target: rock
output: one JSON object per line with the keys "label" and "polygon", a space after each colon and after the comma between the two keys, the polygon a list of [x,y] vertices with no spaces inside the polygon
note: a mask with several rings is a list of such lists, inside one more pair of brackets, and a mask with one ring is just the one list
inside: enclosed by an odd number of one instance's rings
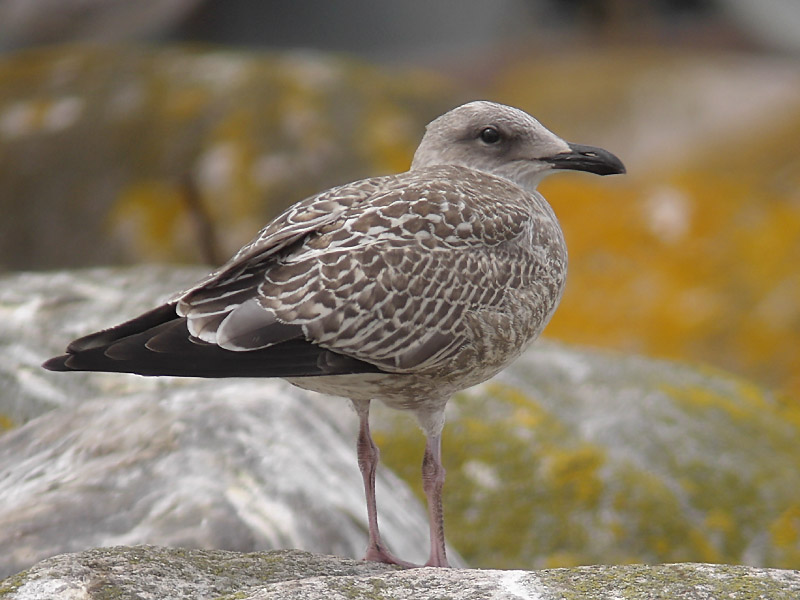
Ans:
{"label": "rock", "polygon": [[583,600],[679,598],[683,600],[748,599],[793,600],[800,594],[800,571],[705,564],[598,566],[532,571],[469,570],[429,568],[402,570],[390,566],[293,551],[245,554],[220,551],[187,550],[140,546],[104,548],[53,557],[40,563],[25,572],[0,581],[0,600],[81,600],[158,598],[162,600],[191,599],[285,600],[319,598],[345,599],[450,598],[457,600],[492,598],[503,600],[561,598]]}
{"label": "rock", "polygon": [[[444,495],[449,539],[473,567],[532,568],[602,563],[716,562],[794,568],[800,566],[800,422],[793,407],[751,383],[718,370],[546,343],[535,345],[494,380],[459,395],[449,404],[442,448],[448,479]],[[411,466],[418,451],[418,434],[406,421],[389,411],[380,411],[372,428],[386,463],[420,492]]]}
{"label": "rock", "polygon": [[[78,406],[58,409],[0,437],[0,464],[4,465],[0,486],[3,508],[0,518],[0,535],[4,547],[0,557],[0,575],[6,575],[53,554],[105,545],[147,543],[183,547],[248,551],[277,548],[312,548],[332,554],[361,557],[366,546],[366,516],[361,479],[355,456],[355,421],[342,399],[314,398],[278,381],[198,382],[160,384],[149,391],[87,399]],[[401,556],[421,563],[426,559],[428,549],[426,512],[404,483],[383,470],[378,485],[381,525],[388,544]]]}
{"label": "rock", "polygon": [[[363,498],[353,450],[355,420],[343,401],[299,391],[279,381],[158,379],[112,374],[64,374],[45,372],[38,365],[75,337],[133,316],[204,274],[202,270],[153,267],[13,275],[0,278],[0,413],[17,428],[0,437],[1,538],[15,540],[3,573],[11,573],[49,555],[100,545],[150,543],[249,550],[287,546],[360,557],[365,539]],[[711,369],[564,347],[551,342],[536,345],[498,378],[457,396],[449,407],[444,439],[446,521],[449,539],[470,564],[481,567],[524,568],[618,562],[724,562],[793,568],[800,564],[800,425],[786,405],[748,382]],[[421,561],[427,549],[425,515],[387,472],[379,490],[380,515],[389,543],[405,558]],[[417,488],[422,448],[422,435],[407,414],[376,411],[375,431],[385,464]]]}
{"label": "rock", "polygon": [[[198,271],[157,268],[10,276],[0,281],[0,309],[3,313],[0,347],[2,354],[0,408],[16,422],[34,419],[0,436],[0,497],[4,508],[0,514],[0,576],[9,574],[54,554],[104,545],[141,543],[248,551],[291,547],[356,557],[364,554],[367,526],[362,484],[355,453],[356,419],[345,401],[299,390],[280,380],[216,380],[153,378],[99,374],[51,374],[37,366],[47,355],[59,352],[74,335],[107,326],[148,307],[157,297],[191,282]],[[426,512],[404,483],[382,469],[378,483],[381,524],[387,543],[402,557],[424,563],[428,550]]]}
{"label": "rock", "polygon": [[367,577],[391,571],[394,567],[378,563],[356,561],[292,550],[248,554],[215,550],[193,550],[144,546],[120,547],[94,549],[74,554],[65,554],[42,561],[25,572],[0,581],[0,599],[41,600],[112,598],[120,599],[149,597],[161,600],[184,598],[190,599],[217,598],[230,594],[240,598],[268,585],[311,577]]}
{"label": "rock", "polygon": [[77,272],[23,273],[0,276],[0,346],[2,353],[0,364],[0,422],[10,426],[18,426],[52,409],[74,405],[84,399],[106,395],[121,395],[159,388],[158,380],[80,373],[64,377],[54,377],[40,366],[48,357],[62,353],[66,343],[84,334],[113,325],[152,307],[176,290],[188,286],[206,273],[207,269],[176,269],[172,267],[148,266],[117,270],[109,269],[96,269]]}
{"label": "rock", "polygon": [[456,104],[446,84],[432,75],[400,69],[382,69],[350,58],[306,51],[271,53],[167,46],[156,48],[109,46],[55,46],[0,56],[0,145],[0,214],[0,269],[46,269],[142,261],[221,262],[242,245],[277,211],[318,191],[365,176],[406,170],[427,122]]}

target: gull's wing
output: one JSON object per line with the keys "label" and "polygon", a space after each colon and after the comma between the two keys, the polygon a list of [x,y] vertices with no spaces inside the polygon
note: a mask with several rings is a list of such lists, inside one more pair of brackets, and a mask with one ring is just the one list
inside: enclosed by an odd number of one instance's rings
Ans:
{"label": "gull's wing", "polygon": [[329,190],[293,205],[263,229],[255,239],[240,250],[230,261],[185,292],[180,293],[167,303],[117,326],[85,336],[70,343],[65,354],[46,361],[43,366],[49,370],[64,371],[103,371],[136,373],[144,375],[163,375],[209,377],[260,376],[306,376],[379,372],[376,366],[336,353],[304,339],[296,327],[279,344],[247,352],[236,352],[205,341],[190,333],[189,320],[177,310],[178,299],[197,290],[216,290],[218,299],[231,290],[229,310],[234,310],[237,297],[243,302],[254,295],[253,277],[261,270],[267,269],[272,257],[325,224],[334,222],[340,213],[352,204],[365,200],[379,183],[376,178]]}
{"label": "gull's wing", "polygon": [[510,292],[547,284],[536,279],[546,258],[530,254],[531,236],[543,237],[535,247],[548,248],[548,236],[559,235],[549,224],[548,208],[535,208],[536,199],[508,182],[461,167],[431,167],[394,176],[363,180],[326,191],[289,208],[222,267],[166,305],[119,326],[75,341],[68,347],[68,354],[46,363],[52,369],[103,370],[190,376],[279,376],[292,377],[367,372],[412,372],[441,367],[466,346],[480,341],[484,316],[517,310],[506,302]]}
{"label": "gull's wing", "polygon": [[[505,301],[506,291],[536,284],[537,258],[527,255],[526,244],[519,243],[521,236],[533,230],[531,220],[536,218],[531,196],[506,181],[459,167],[436,167],[344,186],[312,199],[300,210],[290,211],[264,231],[216,274],[178,298],[177,312],[187,318],[189,331],[200,340],[242,353],[276,346],[297,338],[390,372],[411,372],[444,363],[479,334],[481,313],[496,312]],[[500,206],[485,192],[493,190],[506,200]],[[551,217],[542,213],[542,223]]]}

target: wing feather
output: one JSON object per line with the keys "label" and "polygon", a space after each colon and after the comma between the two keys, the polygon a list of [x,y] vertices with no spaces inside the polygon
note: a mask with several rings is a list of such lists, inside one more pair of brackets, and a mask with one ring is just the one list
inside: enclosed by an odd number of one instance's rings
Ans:
{"label": "wing feather", "polygon": [[[476,335],[473,318],[483,310],[495,310],[503,301],[502,289],[513,280],[529,279],[530,273],[511,273],[519,262],[496,261],[496,254],[511,251],[530,223],[529,196],[508,182],[457,167],[437,167],[438,173],[408,173],[345,185],[302,202],[268,226],[226,265],[178,299],[178,312],[188,318],[190,331],[225,348],[242,351],[268,347],[295,334],[320,346],[397,373],[443,364]],[[478,196],[473,190],[486,188],[487,181],[509,200],[499,207],[492,198]],[[480,285],[476,289],[475,276],[480,273]]]}
{"label": "wing feather", "polygon": [[504,290],[562,283],[537,281],[548,261],[565,261],[565,256],[543,256],[540,252],[560,251],[564,244],[550,243],[559,232],[549,207],[507,181],[461,167],[449,166],[421,169],[393,176],[363,180],[319,194],[290,207],[223,266],[167,304],[115,328],[74,341],[66,355],[47,361],[48,368],[66,370],[116,370],[128,372],[215,377],[240,376],[294,377],[367,372],[399,373],[448,368],[449,362],[468,346],[481,344],[488,319],[506,323],[515,323]]}

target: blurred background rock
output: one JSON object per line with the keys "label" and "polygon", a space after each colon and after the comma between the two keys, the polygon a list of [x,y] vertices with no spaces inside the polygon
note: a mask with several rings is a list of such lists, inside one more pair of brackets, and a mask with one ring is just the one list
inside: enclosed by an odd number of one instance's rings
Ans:
{"label": "blurred background rock", "polygon": [[[145,3],[83,0],[0,0],[0,270],[38,270],[146,262],[220,263],[281,208],[319,190],[363,176],[404,170],[428,120],[464,100],[484,98],[521,106],[568,140],[607,147],[626,161],[630,175],[610,180],[562,174],[541,185],[563,224],[571,256],[570,277],[563,302],[546,335],[561,342],[713,365],[748,377],[774,390],[791,411],[800,407],[800,5],[796,0],[551,0],[354,2],[225,0],[164,0]],[[783,530],[793,548],[800,538],[800,518],[794,512]]]}

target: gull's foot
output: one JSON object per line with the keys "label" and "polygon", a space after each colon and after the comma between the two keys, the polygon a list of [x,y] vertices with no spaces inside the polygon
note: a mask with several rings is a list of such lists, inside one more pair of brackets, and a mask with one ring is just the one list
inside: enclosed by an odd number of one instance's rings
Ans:
{"label": "gull's foot", "polygon": [[433,559],[429,560],[424,566],[427,567],[450,568],[450,566],[446,558],[442,559],[434,560]]}
{"label": "gull's foot", "polygon": [[363,560],[397,565],[406,568],[418,568],[420,565],[404,561],[396,557],[390,552],[381,546],[374,546],[368,548]]}

